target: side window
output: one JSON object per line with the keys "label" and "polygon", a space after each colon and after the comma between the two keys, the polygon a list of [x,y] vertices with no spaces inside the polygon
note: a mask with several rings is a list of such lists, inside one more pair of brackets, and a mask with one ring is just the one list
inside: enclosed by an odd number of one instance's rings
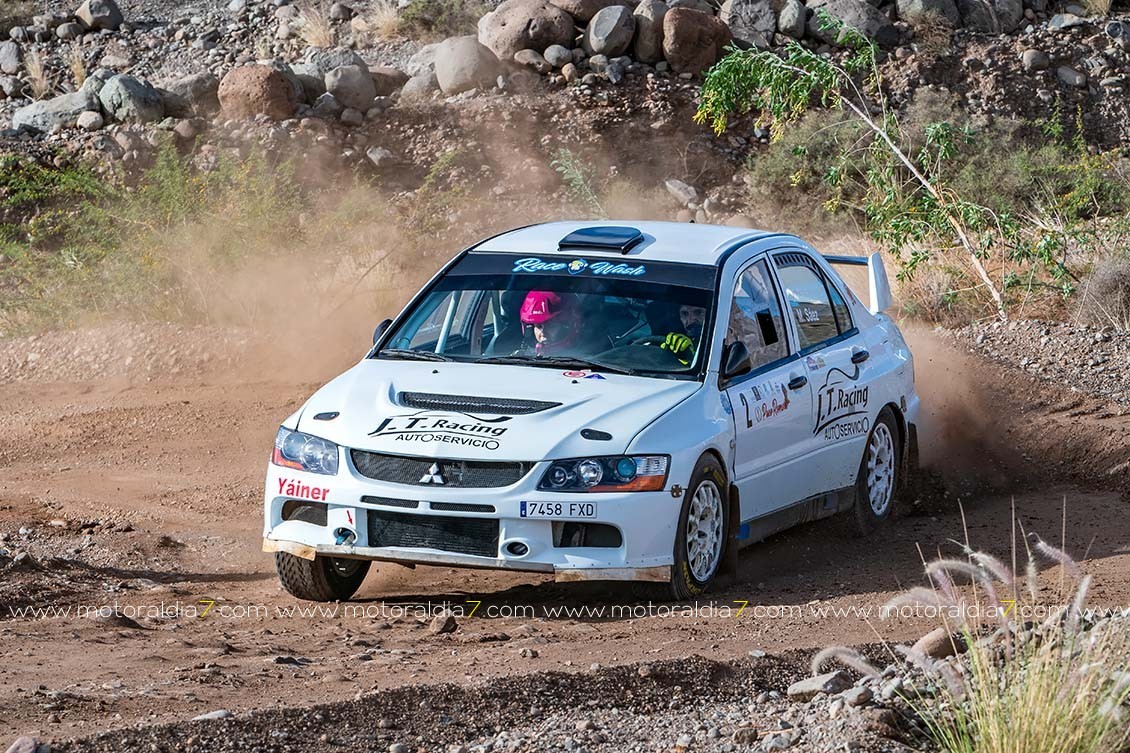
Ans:
{"label": "side window", "polygon": [[842,296],[839,291],[831,281],[827,281],[827,288],[830,293],[834,317],[838,328],[839,334],[842,334],[852,329],[853,326],[849,310]]}
{"label": "side window", "polygon": [[[786,263],[778,268],[778,275],[784,290],[785,299],[797,326],[800,346],[802,350],[813,346],[837,336],[840,331],[829,295],[828,288],[819,272],[806,264]],[[840,306],[845,309],[842,298],[838,298]]]}
{"label": "side window", "polygon": [[759,260],[741,272],[736,283],[726,338],[727,343],[739,340],[746,345],[754,370],[787,356],[788,351],[779,300],[773,287],[766,260]]}

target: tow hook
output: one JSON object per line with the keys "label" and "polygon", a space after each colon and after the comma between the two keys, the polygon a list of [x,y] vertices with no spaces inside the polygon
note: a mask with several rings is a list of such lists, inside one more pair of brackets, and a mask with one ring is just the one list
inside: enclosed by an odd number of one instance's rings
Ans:
{"label": "tow hook", "polygon": [[355,532],[348,528],[344,527],[339,527],[334,531],[335,539],[335,544],[339,546],[352,546],[355,542],[357,537]]}
{"label": "tow hook", "polygon": [[670,493],[673,498],[678,498],[682,496],[684,491],[680,485],[677,484],[671,487]]}

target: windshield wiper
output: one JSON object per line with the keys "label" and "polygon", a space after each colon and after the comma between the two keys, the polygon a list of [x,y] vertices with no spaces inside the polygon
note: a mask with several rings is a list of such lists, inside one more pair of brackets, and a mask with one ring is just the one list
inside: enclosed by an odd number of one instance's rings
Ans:
{"label": "windshield wiper", "polygon": [[588,369],[627,375],[635,375],[637,371],[628,368],[613,366],[572,356],[506,355],[508,356],[495,356],[478,359],[475,363],[487,363],[525,365],[559,368]]}
{"label": "windshield wiper", "polygon": [[389,348],[385,348],[377,352],[378,357],[384,357],[396,359],[410,360],[437,361],[448,362],[454,360],[449,357],[444,355],[425,351],[418,351],[409,349]]}

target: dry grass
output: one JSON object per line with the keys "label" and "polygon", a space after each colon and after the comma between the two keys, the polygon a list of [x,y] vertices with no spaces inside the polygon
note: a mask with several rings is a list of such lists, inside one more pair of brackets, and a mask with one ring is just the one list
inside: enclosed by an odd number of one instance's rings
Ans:
{"label": "dry grass", "polygon": [[1112,5],[1112,0],[1083,0],[1082,5],[1087,11],[1090,16],[1109,16]]}
{"label": "dry grass", "polygon": [[310,46],[324,48],[334,47],[336,43],[336,34],[329,17],[329,6],[323,2],[316,3],[309,2],[301,5],[297,20],[299,24],[298,32],[303,41]]}
{"label": "dry grass", "polygon": [[13,26],[20,26],[30,24],[32,17],[37,11],[36,4],[30,0],[5,0],[0,3],[0,39],[8,39],[8,33]]}
{"label": "dry grass", "polygon": [[63,58],[70,73],[76,89],[82,86],[86,79],[88,74],[85,60],[81,50],[77,44],[72,44],[63,54]]}
{"label": "dry grass", "polygon": [[1130,332],[1130,256],[1114,256],[1099,261],[1081,286],[1079,316],[1085,323],[1101,326],[1111,326],[1123,332]]}
{"label": "dry grass", "polygon": [[42,99],[52,92],[53,86],[50,75],[46,68],[43,58],[38,51],[32,50],[26,54],[24,62],[28,77],[30,88],[35,99]]}
{"label": "dry grass", "polygon": [[944,16],[936,11],[928,10],[914,17],[911,23],[915,45],[919,53],[933,59],[948,53],[951,47],[952,37],[954,29],[953,24]]}
{"label": "dry grass", "polygon": [[372,37],[379,40],[388,40],[400,36],[400,15],[395,0],[376,0],[370,10],[364,17],[365,28]]}

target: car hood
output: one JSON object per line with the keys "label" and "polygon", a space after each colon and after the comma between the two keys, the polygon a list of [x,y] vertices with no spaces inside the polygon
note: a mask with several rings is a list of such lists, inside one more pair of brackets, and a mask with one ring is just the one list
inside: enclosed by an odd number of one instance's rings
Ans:
{"label": "car hood", "polygon": [[[349,447],[394,454],[453,459],[540,460],[625,452],[638,431],[702,387],[699,382],[521,366],[366,359],[320,389],[301,410],[297,429]],[[514,415],[500,415],[500,406],[474,405],[475,397],[519,402],[505,406]],[[585,428],[608,436],[586,432],[592,439],[580,435]],[[664,448],[639,448],[643,451],[658,451]]]}

